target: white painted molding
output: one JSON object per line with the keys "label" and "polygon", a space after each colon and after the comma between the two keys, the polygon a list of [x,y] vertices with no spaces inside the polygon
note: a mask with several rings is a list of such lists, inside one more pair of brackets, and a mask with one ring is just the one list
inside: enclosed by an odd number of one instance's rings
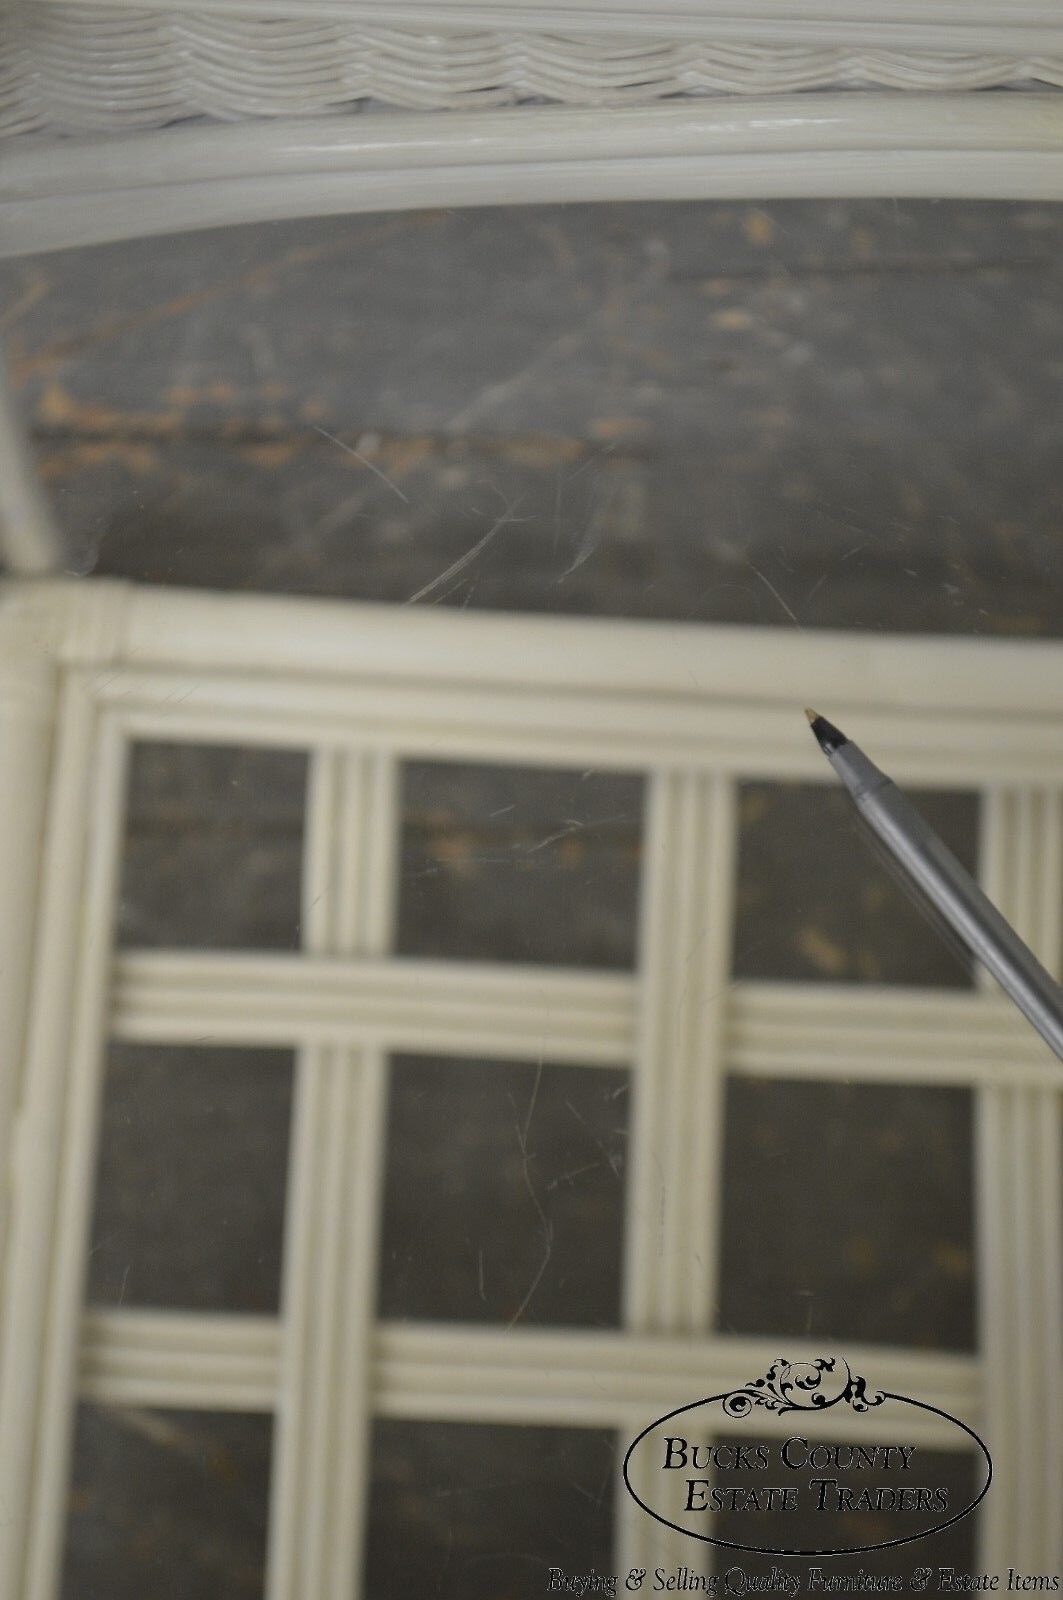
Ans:
{"label": "white painted molding", "polygon": [[645,199],[904,196],[1063,199],[1063,95],[899,95],[846,93],[734,100],[693,100],[602,112],[545,106],[498,112],[400,114],[228,127],[192,127],[94,140],[11,140],[0,177],[0,252],[9,256],[125,238],[279,218],[444,206]]}
{"label": "white painted molding", "polygon": [[195,117],[226,121],[270,117],[309,117],[388,106],[447,113],[542,101],[601,109],[710,94],[758,96],[839,87],[958,92],[999,86],[1063,85],[1063,29],[1053,53],[1030,49],[1028,36],[1016,28],[1009,48],[929,48],[894,31],[889,43],[869,44],[837,34],[827,42],[780,43],[772,19],[746,19],[746,34],[688,35],[680,18],[672,32],[584,30],[580,10],[545,32],[518,11],[485,11],[479,27],[395,26],[389,10],[378,8],[369,21],[338,11],[317,15],[294,0],[281,10],[138,5],[119,9],[22,1],[10,11],[0,61],[0,136],[35,132],[80,135],[165,126]]}
{"label": "white painted molding", "polygon": [[[204,705],[255,704],[259,680],[267,682],[263,702],[282,710],[285,683],[290,686],[292,715],[303,714],[306,696],[328,692],[327,678],[364,679],[375,692],[387,686],[430,692],[434,682],[453,696],[465,685],[487,693],[512,691],[514,701],[542,691],[558,715],[563,691],[607,697],[656,717],[662,698],[675,709],[720,705],[790,708],[804,692],[819,693],[826,709],[844,702],[890,722],[890,742],[897,743],[902,721],[918,729],[927,714],[970,714],[1018,728],[1017,740],[1036,741],[1046,726],[1057,735],[1063,710],[1063,643],[1050,641],[955,637],[544,616],[135,586],[120,580],[93,579],[0,585],[0,608],[28,629],[65,665],[121,665],[151,696],[154,672],[175,674],[189,667],[212,680],[201,696]],[[97,696],[118,701],[109,672],[94,682]],[[809,745],[806,727],[799,727],[793,745]],[[337,696],[350,692],[344,684],[332,683]]]}
{"label": "white painted molding", "polygon": [[0,1457],[0,1500],[8,1510],[0,1522],[0,1593],[42,1598],[52,1590],[60,1552],[67,1452],[72,1426],[71,1394],[78,1332],[96,1118],[121,821],[125,744],[82,688],[68,677],[62,682],[52,744],[37,915],[24,929],[33,948],[18,1111],[18,1134],[0,1319],[0,1427],[6,1442]]}
{"label": "white painted molding", "polygon": [[[983,1536],[987,1550],[1002,1564],[1010,1548],[1027,1550],[1032,1563],[1053,1572],[1063,1559],[1063,1355],[1063,1176],[1061,1169],[1063,1092],[1005,1083],[986,1086],[976,1098],[975,1139],[977,1224],[981,1242],[978,1286],[987,1427],[994,1437],[997,1492],[987,1500]],[[1063,949],[1061,874],[1063,870],[1063,795],[1054,790],[1020,789],[1001,783],[984,798],[981,816],[981,875],[991,897],[1042,961],[1058,973]],[[991,979],[980,973],[982,991],[991,991]]]}
{"label": "white painted molding", "polygon": [[[932,0],[879,0],[872,6],[861,0],[709,0],[668,0],[648,8],[642,0],[477,0],[388,0],[384,14],[390,26],[432,31],[507,29],[563,34],[590,33],[793,44],[862,44],[970,52],[1022,48],[1040,51],[1063,47],[1063,21],[1054,0]],[[168,0],[164,7],[141,0],[109,0],[112,8],[136,11],[198,12],[218,16],[331,17],[368,25],[382,22],[382,0]],[[67,0],[67,9],[98,9],[99,0]]]}
{"label": "white painted molding", "polygon": [[22,1071],[40,887],[40,877],[59,676],[55,661],[32,629],[0,611],[0,1302],[7,1293],[9,1262],[6,1248],[9,1201],[15,1185],[22,1130],[19,1108],[23,1100]]}
{"label": "white painted molding", "polygon": [[757,99],[689,101],[624,109],[606,117],[594,110],[553,107],[434,115],[407,113],[218,127],[194,126],[122,137],[67,141],[31,140],[8,146],[0,176],[2,200],[63,198],[72,188],[117,191],[191,182],[208,176],[212,181],[366,175],[460,170],[490,164],[539,170],[564,161],[598,162],[687,160],[718,161],[741,157],[850,152],[977,152],[992,148],[1017,154],[1057,155],[1063,148],[1063,96],[1048,94],[978,96],[838,94]]}

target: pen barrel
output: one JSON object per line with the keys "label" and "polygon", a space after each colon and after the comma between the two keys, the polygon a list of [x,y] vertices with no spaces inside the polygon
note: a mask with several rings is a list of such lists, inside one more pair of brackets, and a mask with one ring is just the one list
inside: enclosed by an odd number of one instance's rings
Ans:
{"label": "pen barrel", "polygon": [[860,814],[924,894],[943,915],[965,945],[1000,984],[1057,1055],[1063,1061],[1063,991],[909,800],[868,761],[868,769],[878,777],[852,790]]}

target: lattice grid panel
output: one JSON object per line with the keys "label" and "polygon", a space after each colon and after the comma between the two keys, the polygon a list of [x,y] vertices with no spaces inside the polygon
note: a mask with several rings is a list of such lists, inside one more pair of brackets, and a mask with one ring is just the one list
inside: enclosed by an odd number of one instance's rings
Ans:
{"label": "lattice grid panel", "polygon": [[[972,788],[981,795],[983,880],[1044,959],[1059,968],[1063,903],[1063,651],[1060,647],[398,613],[384,608],[155,593],[103,584],[22,586],[10,594],[4,621],[3,732],[23,775],[8,849],[42,864],[19,880],[32,972],[6,1155],[11,1164],[0,1375],[3,1428],[0,1594],[48,1600],[57,1586],[73,1401],[276,1413],[267,1592],[271,1600],[351,1600],[359,1591],[372,1417],[613,1428],[623,1444],[662,1410],[750,1378],[779,1353],[777,1339],[716,1334],[723,1094],[728,1075],[968,1086],[975,1092],[979,1333],[975,1355],[849,1345],[844,1354],[872,1381],[943,1407],[985,1431],[998,1471],[981,1525],[983,1566],[1051,1571],[1061,1563],[1063,1278],[1060,1068],[998,993],[730,981],[737,785],[745,777],[828,781],[798,708],[820,698],[907,784]],[[631,1068],[634,1100],[627,1182],[623,1326],[615,1332],[377,1321],[373,1312],[388,1056],[401,1050]],[[82,1303],[104,1041],[189,1042],[294,1047],[298,1064],[280,1316],[88,1309]],[[406,759],[596,767],[646,774],[639,965],[632,975],[394,956],[400,763]],[[303,950],[290,954],[148,950],[114,953],[113,925],[129,742],[158,739],[309,750]],[[617,1569],[691,1557],[620,1490],[615,1511]],[[912,1435],[930,1448],[955,1448],[955,1433],[928,1415]],[[822,1351],[785,1340],[790,1359]]]}

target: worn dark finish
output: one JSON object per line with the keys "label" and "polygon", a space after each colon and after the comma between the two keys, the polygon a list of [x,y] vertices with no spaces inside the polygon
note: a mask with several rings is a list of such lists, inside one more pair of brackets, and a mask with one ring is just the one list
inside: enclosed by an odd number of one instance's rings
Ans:
{"label": "worn dark finish", "polygon": [[623,774],[417,763],[405,766],[403,847],[398,950],[408,955],[630,969],[635,965],[643,779]]}
{"label": "worn dark finish", "polygon": [[619,1325],[629,1074],[605,1068],[409,1058],[393,1061],[378,1311],[382,1317],[594,1327]]}
{"label": "worn dark finish", "polygon": [[120,888],[116,937],[120,945],[147,947],[236,948],[291,950],[299,945],[301,930],[301,867],[307,760],[304,752],[179,744],[138,743],[133,746],[127,794],[126,840]]}
{"label": "worn dark finish", "polygon": [[823,1338],[831,1345],[825,1355],[847,1342],[971,1350],[974,1344],[972,1109],[970,1092],[965,1089],[731,1078],[727,1087],[723,1193],[721,1288],[718,1323],[722,1332]]}
{"label": "worn dark finish", "polygon": [[[738,978],[807,981],[857,981],[939,987],[970,987],[972,966],[966,953],[943,940],[911,898],[903,882],[859,818],[847,793],[835,784],[755,783],[742,785],[733,972]],[[912,790],[912,795],[925,817],[969,870],[977,868],[978,799],[970,793]]]}
{"label": "worn dark finish", "polygon": [[[418,602],[793,625],[1058,635],[1061,629],[1063,478],[1058,445],[1063,218],[1050,206],[841,202],[544,207],[304,221],[100,248],[6,266],[8,344],[74,566],[164,582],[409,600],[490,534],[480,555]],[[317,431],[321,427],[357,449],[393,486]]]}
{"label": "worn dark finish", "polygon": [[199,1046],[112,1045],[103,1093],[96,1202],[90,1242],[87,1297],[94,1304],[275,1314],[279,1308],[283,1225],[292,1093],[292,1056],[284,1050],[221,1049],[206,1042]]}
{"label": "worn dark finish", "polygon": [[71,1487],[69,1533],[61,1590],[62,1600],[113,1600],[150,1595],[158,1600],[204,1600],[205,1596],[225,1596],[227,1600],[258,1600],[263,1591],[272,1422],[267,1417],[82,1407],[78,1416]]}
{"label": "worn dark finish", "polygon": [[616,1461],[614,1435],[604,1430],[527,1426],[483,1426],[389,1420],[376,1423],[372,1449],[377,1471],[370,1502],[367,1591],[372,1600],[404,1600],[415,1593],[453,1600],[483,1593],[506,1600],[537,1600],[548,1590],[550,1565],[581,1573],[614,1571],[610,1549]]}

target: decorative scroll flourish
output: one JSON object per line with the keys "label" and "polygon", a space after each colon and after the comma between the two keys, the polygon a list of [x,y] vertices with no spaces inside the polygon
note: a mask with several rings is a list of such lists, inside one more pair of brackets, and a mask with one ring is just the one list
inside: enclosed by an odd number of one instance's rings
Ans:
{"label": "decorative scroll flourish", "polygon": [[881,1391],[869,1390],[865,1378],[853,1374],[847,1363],[841,1357],[824,1357],[811,1362],[791,1363],[782,1357],[773,1361],[766,1374],[729,1393],[722,1402],[724,1412],[733,1418],[745,1417],[756,1405],[780,1413],[797,1410],[823,1410],[844,1401],[855,1411],[863,1412],[882,1403],[885,1397]]}

